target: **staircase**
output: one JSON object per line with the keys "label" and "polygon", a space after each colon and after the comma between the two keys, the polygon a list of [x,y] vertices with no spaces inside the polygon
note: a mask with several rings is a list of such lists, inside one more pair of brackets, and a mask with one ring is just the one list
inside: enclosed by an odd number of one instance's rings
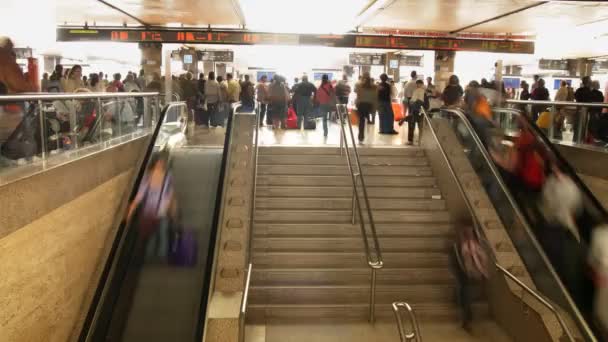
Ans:
{"label": "staircase", "polygon": [[[297,322],[324,319],[365,321],[368,317],[371,272],[366,260],[359,224],[351,225],[352,181],[344,158],[336,147],[260,147],[253,247],[253,270],[247,320],[254,323],[275,322]],[[392,319],[391,302],[404,300],[412,304],[420,321],[437,320],[458,321],[459,314],[455,301],[455,282],[449,268],[448,254],[452,241],[453,224],[423,151],[415,147],[405,148],[360,148],[361,160],[385,265],[378,273],[378,285],[376,295],[376,314],[379,319]],[[478,316],[487,314],[487,304],[480,301],[475,307]]]}

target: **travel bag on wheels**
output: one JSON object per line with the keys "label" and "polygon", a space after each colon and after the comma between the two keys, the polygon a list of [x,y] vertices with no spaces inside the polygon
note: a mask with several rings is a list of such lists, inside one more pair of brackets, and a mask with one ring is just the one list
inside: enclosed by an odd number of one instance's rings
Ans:
{"label": "travel bag on wheels", "polygon": [[316,128],[316,121],[313,119],[308,119],[304,121],[304,129],[307,130],[315,130]]}

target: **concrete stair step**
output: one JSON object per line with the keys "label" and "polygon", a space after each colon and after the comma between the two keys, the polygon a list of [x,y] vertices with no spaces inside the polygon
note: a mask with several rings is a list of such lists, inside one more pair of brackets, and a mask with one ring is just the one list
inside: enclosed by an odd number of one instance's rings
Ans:
{"label": "concrete stair step", "polygon": [[[284,155],[262,154],[258,156],[258,165],[272,165],[276,164],[287,165],[332,165],[347,168],[347,162],[346,155],[342,156],[338,154],[332,155]],[[360,163],[364,165],[405,166],[425,166],[429,164],[425,156],[360,156]],[[351,159],[354,165],[355,161]]]}
{"label": "concrete stair step", "polygon": [[[363,238],[359,237],[342,237],[328,238],[324,237],[318,238],[290,237],[271,238],[269,237],[256,237],[253,241],[253,246],[254,252],[290,251],[292,252],[321,251],[333,251],[356,252],[364,250]],[[422,252],[426,251],[441,252],[448,252],[453,241],[447,236],[443,237],[407,237],[401,238],[391,237],[379,238],[379,242],[383,252],[398,251]],[[372,239],[367,239],[370,243]]]}
{"label": "concrete stair step", "polygon": [[[354,304],[358,303],[363,304],[369,301],[370,288],[368,283],[367,285],[321,286],[254,286],[250,287],[249,304]],[[396,286],[392,285],[380,286],[376,287],[376,303],[380,304],[384,303],[388,304],[406,297],[413,303],[450,303],[456,301],[456,286],[451,284],[435,285],[421,284],[423,285],[409,284],[405,286]]]}
{"label": "concrete stair step", "polygon": [[[317,198],[322,197],[328,198],[345,197],[351,197],[353,192],[352,186],[315,187],[311,186],[258,186],[256,191],[258,197],[313,197]],[[394,198],[431,198],[434,196],[440,196],[441,194],[438,188],[424,187],[368,187],[367,191],[369,198],[381,198],[385,199]],[[363,190],[359,187],[359,195],[362,196]]]}
{"label": "concrete stair step", "polygon": [[[260,146],[259,151],[260,155],[333,155],[341,153],[339,147],[321,146],[308,146],[304,147],[296,146]],[[412,146],[413,147],[406,146],[402,147],[359,147],[358,150],[359,155],[364,156],[424,156],[424,152],[421,148]]]}
{"label": "concrete stair step", "polygon": [[[336,175],[275,175],[259,175],[257,178],[257,184],[261,186],[352,186],[352,178],[349,173],[340,176]],[[417,177],[398,177],[376,176],[369,176],[365,175],[365,182],[367,187],[381,186],[388,187],[422,187],[426,186],[431,187],[436,185],[436,181],[434,177],[427,177],[423,176]]]}
{"label": "concrete stair step", "polygon": [[[268,269],[261,268],[257,266],[253,268],[251,282],[257,286],[274,285],[369,285],[371,278],[371,272],[369,268],[355,268],[351,269],[337,268],[322,268]],[[377,283],[380,285],[398,285],[421,284],[431,285],[436,284],[454,284],[454,277],[451,271],[446,270],[442,271],[432,268],[388,268],[377,271]]]}
{"label": "concrete stair step", "polygon": [[[352,214],[352,210],[268,210],[256,210],[255,217],[255,222],[269,222],[276,223],[280,222],[299,223],[344,223],[351,222]],[[421,223],[428,222],[450,222],[450,214],[446,211],[411,211],[389,210],[374,210],[373,213],[374,222],[417,222]],[[365,211],[362,215],[366,223],[370,219]]]}
{"label": "concrete stair step", "polygon": [[[256,222],[254,226],[254,236],[262,236],[287,237],[291,236],[314,237],[361,236],[360,225],[358,224],[353,225],[349,223],[341,224],[315,223],[264,223]],[[378,237],[387,236],[409,236],[413,237],[438,236],[453,236],[454,226],[449,223],[376,223],[376,229]]]}
{"label": "concrete stair step", "polygon": [[[320,322],[368,321],[369,316],[369,304],[343,305],[328,304],[324,305],[307,304],[295,305],[275,305],[253,304],[248,306],[247,313],[247,323],[279,323]],[[455,303],[411,303],[417,318],[421,324],[428,322],[453,322],[460,320],[460,311]],[[395,323],[391,304],[376,304],[375,310],[378,321]],[[479,302],[472,305],[475,320],[488,318],[490,314],[488,304],[484,302]],[[410,302],[407,297],[399,299]]]}
{"label": "concrete stair step", "polygon": [[[256,210],[271,209],[336,209],[351,210],[352,206],[352,197],[334,198],[300,198],[278,197],[258,197],[256,199]],[[391,209],[398,210],[446,210],[446,204],[443,199],[410,199],[388,200],[376,198],[371,198],[370,202],[372,210],[387,210]],[[366,208],[365,201],[362,201],[363,208]]]}
{"label": "concrete stair step", "polygon": [[[253,252],[253,262],[256,267],[265,268],[363,268],[368,269],[368,262],[364,252],[359,252]],[[385,269],[392,268],[437,268],[441,271],[445,270],[449,265],[448,254],[441,252],[388,252],[382,254]]]}
{"label": "concrete stair step", "polygon": [[[303,168],[302,165],[288,165],[284,164],[262,165],[258,165],[258,176],[261,175],[336,175],[349,176],[349,171],[347,166],[344,162],[344,168],[333,165],[307,165]],[[376,166],[364,165],[362,167],[364,176],[373,176],[377,175],[392,176],[432,176],[432,169],[428,166]]]}

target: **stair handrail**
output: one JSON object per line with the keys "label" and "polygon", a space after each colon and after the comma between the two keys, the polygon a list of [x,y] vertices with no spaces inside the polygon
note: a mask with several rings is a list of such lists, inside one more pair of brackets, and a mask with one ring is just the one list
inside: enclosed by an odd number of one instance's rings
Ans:
{"label": "stair handrail", "polygon": [[[499,263],[495,262],[496,269],[505,275],[526,292],[531,295],[555,315],[560,325],[564,332],[567,336],[570,341],[574,342],[576,341],[570,329],[566,323],[562,316],[555,308],[552,304],[535,291],[528,286],[502,266]],[[522,302],[523,300],[523,292],[522,294]]]}
{"label": "stair handrail", "polygon": [[[355,162],[357,166],[358,172],[354,171],[349,150],[348,142],[345,125],[345,119],[347,115],[346,105],[342,104],[336,106],[341,128],[341,149],[344,148],[346,155],[346,161],[350,172],[353,185],[353,197],[354,199],[353,212],[356,205],[359,219],[364,247],[368,264],[371,270],[370,290],[369,319],[371,323],[375,323],[375,302],[377,275],[377,270],[383,268],[383,260],[380,245],[378,239],[370,203],[360,161],[359,154],[356,145],[353,131],[350,123],[347,124],[350,134]],[[363,216],[362,208],[360,204],[359,193],[357,185],[357,179],[360,179],[363,196],[365,203],[369,220],[370,230],[374,246],[376,260],[371,256],[367,233]]]}
{"label": "stair handrail", "polygon": [[[571,298],[569,293],[565,288],[559,277],[556,273],[532,232],[528,224],[512,196],[506,187],[495,166],[488,155],[481,141],[470,123],[464,114],[460,110],[443,108],[440,110],[456,115],[467,128],[476,144],[478,149],[483,156],[491,170],[503,192],[507,198],[532,243],[539,253],[547,268],[557,283],[572,309],[585,332],[589,336],[592,341],[595,341],[594,335]],[[424,109],[425,108],[421,108],[421,113],[429,127],[429,129],[435,140],[453,178],[468,209],[473,213],[472,206],[468,198],[465,194],[464,189],[454,170],[453,166],[449,159],[445,150],[441,144],[429,117]],[[482,231],[476,217],[472,215],[475,230],[481,235]],[[558,315],[560,314],[552,306],[548,309],[553,311]],[[563,320],[559,315],[557,320]],[[570,336],[570,331],[565,332]],[[501,265],[496,264],[498,268]]]}
{"label": "stair handrail", "polygon": [[[244,288],[241,303],[241,309],[239,315],[239,342],[245,342],[245,327],[249,294],[253,264],[252,257],[253,234],[255,213],[256,204],[257,184],[258,155],[259,149],[259,132],[260,124],[259,120],[260,114],[259,108],[255,110],[254,130],[255,135],[252,152],[252,182],[249,218],[249,230],[246,260],[248,266],[247,273],[244,283]],[[236,113],[236,109],[242,102],[237,102],[232,105],[233,113]]]}
{"label": "stair handrail", "polygon": [[[396,320],[401,342],[422,342],[422,338],[419,325],[414,311],[410,305],[406,302],[393,302],[392,305],[393,310]],[[408,313],[408,317],[411,325],[414,330],[410,332],[406,332],[402,318],[401,310],[403,307]]]}

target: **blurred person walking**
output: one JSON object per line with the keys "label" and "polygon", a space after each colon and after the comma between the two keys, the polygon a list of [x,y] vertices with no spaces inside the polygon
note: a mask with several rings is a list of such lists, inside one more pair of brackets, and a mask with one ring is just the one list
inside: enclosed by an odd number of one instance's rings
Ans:
{"label": "blurred person walking", "polygon": [[[377,86],[378,98],[379,126],[379,134],[398,134],[398,132],[394,130],[394,113],[392,107],[391,86],[388,82],[388,75],[384,73],[379,76],[381,81]],[[411,98],[411,95],[408,100],[408,102]]]}
{"label": "blurred person walking", "polygon": [[41,92],[48,92],[49,74],[45,72],[41,80]]}
{"label": "blurred person walking", "polygon": [[425,92],[424,83],[421,79],[416,82],[417,89],[413,93],[410,101],[410,105],[411,111],[408,111],[407,122],[408,120],[408,145],[413,145],[414,134],[416,126],[420,127],[421,111],[424,106],[425,96]]}
{"label": "blurred person walking", "polygon": [[[531,94],[531,99],[537,101],[549,101],[550,97],[549,92],[545,86],[545,82],[543,78],[538,79],[536,89],[535,87]],[[540,113],[548,106],[545,105],[532,105],[532,118],[533,122],[536,122]]]}
{"label": "blurred person walking", "polygon": [[453,108],[461,105],[462,99],[463,94],[464,96],[464,91],[459,82],[459,78],[455,75],[451,75],[448,81],[448,84],[443,91],[442,95],[442,99],[445,105],[449,108]]}
{"label": "blurred person walking", "polygon": [[335,89],[337,98],[338,99],[338,103],[341,104],[347,105],[349,100],[349,97],[351,92],[351,88],[349,84],[348,76],[345,73],[342,77],[342,79],[337,84]]}
{"label": "blurred person walking", "polygon": [[145,70],[141,69],[139,75],[136,80],[135,80],[138,86],[141,90],[145,89],[147,84],[145,76],[144,71]]}
{"label": "blurred person walking", "polygon": [[409,112],[410,101],[413,94],[413,93],[416,89],[417,74],[415,70],[413,70],[410,75],[411,79],[405,83],[404,82],[403,89],[403,100],[404,108],[406,108]]}
{"label": "blurred person walking", "polygon": [[126,92],[131,92],[135,91],[140,92],[141,90],[138,85],[135,79],[135,75],[131,73],[129,73],[126,78],[124,83],[123,83],[125,91]]}
{"label": "blurred person walking", "polygon": [[250,80],[250,75],[245,75],[244,80],[241,84],[240,99],[244,110],[249,111],[253,111],[255,107],[255,89],[253,84]]}
{"label": "blurred person walking", "polygon": [[359,143],[363,143],[365,136],[365,124],[369,117],[370,113],[375,112],[378,100],[377,87],[372,81],[369,73],[365,72],[355,87],[357,112],[359,116],[359,124],[358,137]]}
{"label": "blurred person walking", "polygon": [[520,93],[519,98],[521,100],[529,100],[530,98],[529,85],[526,81],[522,81],[520,85],[521,89],[522,89]]}
{"label": "blurred person walking", "polygon": [[270,106],[268,115],[269,115],[274,129],[279,129],[284,126],[284,121],[286,117],[287,112],[287,108],[289,97],[289,91],[286,86],[282,77],[283,76],[275,75],[271,84],[269,87],[269,106]]}
{"label": "blurred person walking", "polygon": [[55,67],[53,72],[49,78],[49,81],[47,85],[46,91],[50,93],[59,93],[63,92],[63,67],[61,64],[57,64]]}
{"label": "blurred person walking", "polygon": [[106,89],[107,92],[124,92],[125,90],[123,83],[121,81],[121,74],[116,72],[113,76],[113,80],[108,86]]}
{"label": "blurred person walking", "polygon": [[89,84],[87,87],[90,91],[96,93],[100,93],[105,92],[105,88],[99,78],[99,75],[95,73],[94,72],[91,76]]}
{"label": "blurred person walking", "polygon": [[301,82],[296,89],[294,95],[296,107],[295,106],[297,117],[297,125],[298,129],[302,129],[302,123],[308,120],[309,115],[312,111],[312,99],[315,95],[317,90],[314,84],[310,83],[307,75],[303,75]]}
{"label": "blurred person walking", "polygon": [[260,119],[259,125],[261,126],[266,119],[266,125],[271,125],[271,118],[267,115],[268,107],[269,93],[267,81],[267,75],[262,75],[256,87],[257,110],[259,111],[259,121]]}
{"label": "blurred person walking", "polygon": [[336,102],[337,104],[335,89],[331,84],[329,80],[329,76],[327,74],[323,74],[321,84],[318,89],[316,93],[316,100],[319,105],[319,109],[323,124],[324,137],[328,137],[328,121],[330,113],[336,108]]}
{"label": "blurred person walking", "polygon": [[203,126],[209,126],[210,123],[212,127],[213,126],[217,126],[219,120],[217,119],[218,113],[218,108],[220,101],[221,97],[221,93],[220,86],[215,76],[215,72],[209,72],[207,81],[205,83],[205,101],[206,111],[204,111],[205,115],[203,117],[201,121]]}
{"label": "blurred person walking", "polygon": [[229,115],[233,115],[234,110],[233,105],[240,100],[241,88],[239,81],[234,79],[232,73],[227,73],[226,76],[227,82],[226,80],[227,99],[227,103],[228,107],[226,108],[226,112],[229,112]]}

